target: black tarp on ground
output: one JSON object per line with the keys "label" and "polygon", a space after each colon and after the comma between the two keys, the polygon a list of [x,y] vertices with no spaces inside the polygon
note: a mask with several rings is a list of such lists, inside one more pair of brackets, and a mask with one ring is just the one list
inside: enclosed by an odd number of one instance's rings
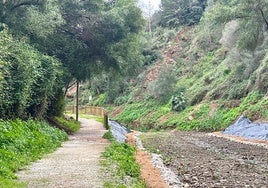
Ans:
{"label": "black tarp on ground", "polygon": [[254,123],[247,118],[243,116],[241,116],[235,123],[231,125],[223,131],[223,134],[227,134],[234,135],[242,137],[249,139],[262,140],[268,140],[268,123]]}

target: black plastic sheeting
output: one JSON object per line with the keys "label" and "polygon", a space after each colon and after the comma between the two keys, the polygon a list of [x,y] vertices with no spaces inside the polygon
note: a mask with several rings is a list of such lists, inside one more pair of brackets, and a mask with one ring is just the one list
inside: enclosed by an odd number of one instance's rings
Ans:
{"label": "black plastic sheeting", "polygon": [[249,139],[262,140],[268,140],[268,123],[254,123],[244,116],[241,116],[236,122],[224,130],[223,133],[226,134],[234,135],[242,137]]}
{"label": "black plastic sheeting", "polygon": [[126,126],[121,125],[117,122],[112,120],[108,120],[108,123],[110,127],[111,132],[113,136],[116,140],[116,141],[121,143],[126,141],[126,134],[127,134],[131,131],[125,127]]}

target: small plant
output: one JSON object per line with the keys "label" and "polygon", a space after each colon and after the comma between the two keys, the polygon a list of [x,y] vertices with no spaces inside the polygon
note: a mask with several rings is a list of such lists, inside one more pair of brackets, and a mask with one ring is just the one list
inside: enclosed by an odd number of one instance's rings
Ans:
{"label": "small plant", "polygon": [[172,110],[177,111],[183,111],[186,107],[186,100],[184,96],[183,92],[179,92],[177,95],[173,95],[171,99],[171,103],[172,107],[171,105]]}
{"label": "small plant", "polygon": [[103,136],[104,139],[108,139],[110,141],[115,141],[115,139],[112,134],[111,130],[108,130]]}

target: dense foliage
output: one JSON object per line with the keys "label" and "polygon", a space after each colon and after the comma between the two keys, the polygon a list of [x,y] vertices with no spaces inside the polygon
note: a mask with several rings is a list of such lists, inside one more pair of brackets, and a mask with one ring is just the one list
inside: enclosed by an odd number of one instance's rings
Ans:
{"label": "dense foliage", "polygon": [[140,9],[136,7],[135,1],[131,0],[103,1],[89,1],[49,0],[39,1],[15,0],[13,1],[0,1],[0,88],[1,92],[0,101],[0,112],[1,118],[26,118],[30,117],[40,118],[46,116],[61,115],[64,105],[63,99],[64,94],[63,88],[67,89],[74,80],[80,81],[89,79],[93,74],[97,75],[105,70],[114,72],[116,71],[126,75],[143,64],[143,58],[139,34],[143,25],[143,20]]}
{"label": "dense foliage", "polygon": [[[242,114],[247,116],[252,120],[267,121],[268,115],[262,109],[266,109],[267,105],[268,78],[267,74],[268,70],[267,61],[268,35],[267,20],[268,16],[267,1],[238,1],[234,0],[226,1],[206,1],[206,7],[199,22],[194,25],[188,26],[181,24],[168,26],[175,27],[171,29],[155,27],[151,35],[152,49],[162,50],[162,56],[156,63],[149,65],[147,69],[139,75],[131,87],[131,91],[120,96],[127,103],[111,111],[111,116],[120,121],[126,123],[130,126],[144,130],[151,128],[159,129],[164,128],[176,128],[186,130],[197,130],[210,131],[221,130],[232,123]],[[160,12],[165,11],[164,7],[175,1],[162,1],[162,8]],[[165,73],[167,65],[173,67]],[[159,19],[157,12],[155,16]]]}
{"label": "dense foliage", "polygon": [[161,9],[158,14],[160,14],[159,26],[160,25],[166,27],[177,27],[185,25],[192,25],[197,24],[200,20],[205,9],[207,0],[172,0],[174,1],[168,0],[161,0]]}
{"label": "dense foliage", "polygon": [[1,118],[15,118],[17,117],[26,118],[30,116],[39,118],[46,114],[48,107],[56,93],[59,85],[62,85],[60,81],[61,80],[62,72],[61,65],[58,60],[52,57],[42,54],[25,42],[26,38],[20,40],[14,39],[7,29],[3,29],[0,33],[0,57],[1,67],[0,65],[1,79],[0,112]]}

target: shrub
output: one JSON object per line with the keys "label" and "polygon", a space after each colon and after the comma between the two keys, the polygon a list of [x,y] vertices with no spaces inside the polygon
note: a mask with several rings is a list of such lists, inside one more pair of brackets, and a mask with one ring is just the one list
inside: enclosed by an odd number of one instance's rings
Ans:
{"label": "shrub", "polygon": [[172,110],[177,111],[181,111],[185,109],[186,105],[186,103],[187,103],[185,98],[183,92],[179,92],[177,95],[173,95],[171,99],[171,103],[172,107],[171,105]]}
{"label": "shrub", "polygon": [[149,92],[153,95],[163,103],[167,102],[170,99],[174,92],[175,87],[177,80],[175,74],[175,70],[174,72],[173,66],[167,66],[162,69],[159,74],[157,80],[154,81],[149,83],[148,88]]}
{"label": "shrub", "polygon": [[43,54],[38,51],[23,40],[18,41],[14,39],[7,29],[0,31],[0,44],[1,48],[0,53],[0,89],[1,93],[0,98],[0,114],[1,118],[26,118],[30,115],[35,118],[39,118],[47,113],[48,106],[55,95],[55,91],[59,88],[61,88],[61,66],[57,59]]}
{"label": "shrub", "polygon": [[100,94],[97,99],[93,101],[93,105],[98,106],[102,106],[106,103],[107,99],[107,96],[104,94]]}

